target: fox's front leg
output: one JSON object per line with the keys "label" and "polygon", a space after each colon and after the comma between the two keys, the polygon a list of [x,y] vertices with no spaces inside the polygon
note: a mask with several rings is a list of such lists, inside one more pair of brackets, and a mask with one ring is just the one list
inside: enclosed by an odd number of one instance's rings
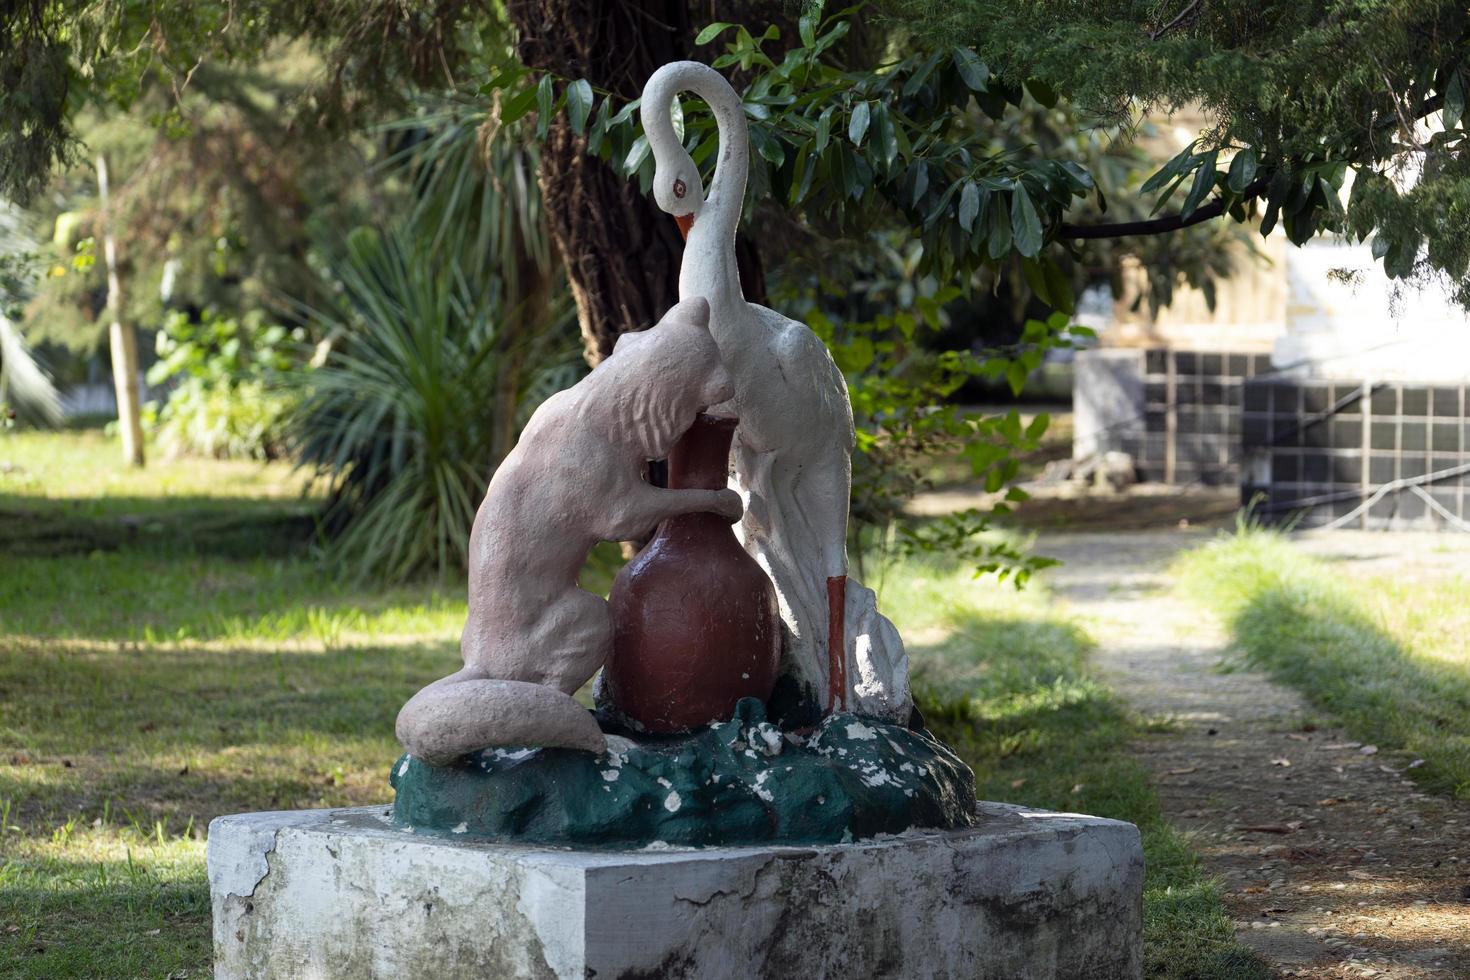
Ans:
{"label": "fox's front leg", "polygon": [[730,523],[738,521],[743,513],[743,504],[738,493],[728,489],[669,489],[642,484],[624,500],[610,502],[611,537],[616,541],[645,534],[667,518],[681,514],[704,512],[714,513]]}

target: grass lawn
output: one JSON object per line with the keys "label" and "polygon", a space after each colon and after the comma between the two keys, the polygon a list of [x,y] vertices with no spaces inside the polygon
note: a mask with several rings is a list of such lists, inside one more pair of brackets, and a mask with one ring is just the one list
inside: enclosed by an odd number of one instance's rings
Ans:
{"label": "grass lawn", "polygon": [[[208,976],[211,957],[203,836],[210,817],[232,811],[364,804],[388,799],[387,768],[399,753],[390,731],[398,707],[420,685],[455,668],[464,601],[461,582],[356,587],[327,575],[313,556],[312,499],[285,466],[206,461],[153,462],[141,473],[122,468],[116,446],[93,432],[0,436],[0,687],[0,975],[38,978]],[[1264,976],[1232,940],[1230,921],[1181,840],[1164,825],[1144,774],[1124,753],[1135,727],[1110,695],[1088,675],[1086,636],[1051,610],[1040,590],[1020,594],[940,563],[912,563],[888,568],[882,599],[907,637],[932,724],[974,764],[983,797],[1128,818],[1143,827],[1149,863],[1146,915],[1150,976],[1208,978]],[[589,571],[589,584],[606,584],[610,568],[604,560]]]}
{"label": "grass lawn", "polygon": [[1309,702],[1347,727],[1356,738],[1405,753],[1406,761],[1423,760],[1409,771],[1426,789],[1470,800],[1470,603],[1470,577],[1426,581],[1403,577],[1353,578],[1299,553],[1282,536],[1262,530],[1245,530],[1182,557],[1178,567],[1182,589],[1225,619],[1242,654],[1280,680],[1299,689]]}

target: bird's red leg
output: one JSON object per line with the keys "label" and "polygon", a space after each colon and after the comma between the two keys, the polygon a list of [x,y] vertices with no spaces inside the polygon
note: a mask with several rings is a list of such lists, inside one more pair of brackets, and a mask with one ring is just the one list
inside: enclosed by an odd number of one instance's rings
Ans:
{"label": "bird's red leg", "polygon": [[828,577],[827,584],[829,611],[828,647],[829,667],[829,713],[846,709],[846,703],[845,610],[845,595],[846,575]]}

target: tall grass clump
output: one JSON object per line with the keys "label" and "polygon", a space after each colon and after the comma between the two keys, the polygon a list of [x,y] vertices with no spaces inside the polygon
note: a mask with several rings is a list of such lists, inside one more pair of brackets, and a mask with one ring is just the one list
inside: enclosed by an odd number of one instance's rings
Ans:
{"label": "tall grass clump", "polygon": [[574,310],[559,283],[535,185],[535,151],[506,137],[482,137],[471,109],[447,102],[392,127],[409,147],[391,161],[408,185],[408,203],[399,219],[383,228],[360,228],[350,233],[328,272],[338,298],[331,308],[310,310],[330,348],[318,367],[305,375],[303,400],[288,426],[290,449],[330,487],[326,526],[329,554],[355,575],[400,579],[425,569],[443,573],[465,565],[473,516],[490,478],[537,403],[580,377]]}

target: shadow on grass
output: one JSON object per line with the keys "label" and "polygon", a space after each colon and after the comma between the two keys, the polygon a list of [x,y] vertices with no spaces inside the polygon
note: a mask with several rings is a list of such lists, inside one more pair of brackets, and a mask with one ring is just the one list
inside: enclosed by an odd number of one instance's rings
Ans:
{"label": "shadow on grass", "polygon": [[164,819],[177,831],[190,817],[200,826],[221,812],[378,802],[390,797],[386,773],[399,752],[392,733],[398,708],[423,684],[454,669],[459,655],[452,643],[422,647],[344,650],[331,653],[298,651],[238,652],[181,647],[139,652],[129,649],[73,656],[21,648],[0,653],[0,724],[5,751],[0,761],[0,800],[12,801],[12,819],[29,833],[46,834],[75,814],[90,822],[108,811],[118,820],[137,820],[147,828]]}
{"label": "shadow on grass", "polygon": [[0,550],[11,556],[52,557],[123,551],[170,557],[185,555],[209,556],[230,560],[304,555],[316,540],[320,504],[309,500],[254,497],[188,496],[105,497],[61,499],[0,495]]}
{"label": "shadow on grass", "polygon": [[1228,619],[1228,627],[1248,661],[1264,668],[1275,678],[1296,688],[1315,707],[1340,719],[1355,736],[1388,749],[1403,749],[1421,758],[1423,763],[1408,772],[1428,790],[1463,799],[1470,798],[1470,677],[1464,668],[1421,660],[1377,624],[1346,595],[1332,589],[1288,581],[1274,583],[1251,594]]}

